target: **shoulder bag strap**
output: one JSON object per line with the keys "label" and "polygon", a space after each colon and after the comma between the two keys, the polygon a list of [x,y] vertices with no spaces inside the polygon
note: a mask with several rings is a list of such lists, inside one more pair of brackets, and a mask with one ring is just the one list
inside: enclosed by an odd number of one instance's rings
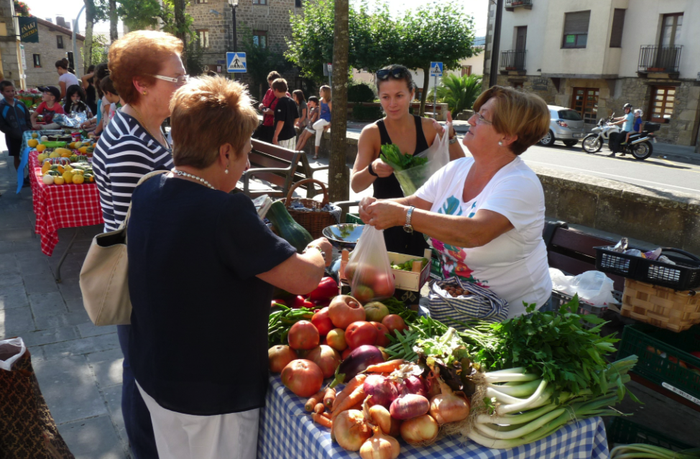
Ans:
{"label": "shoulder bag strap", "polygon": [[[155,170],[157,171],[152,171],[142,177],[138,182],[135,189],[144,182],[154,176],[170,172],[169,170]],[[126,215],[119,228],[120,229],[126,229],[128,224],[130,217],[132,206],[132,201],[130,201],[129,207]],[[133,192],[132,195],[133,197]]]}

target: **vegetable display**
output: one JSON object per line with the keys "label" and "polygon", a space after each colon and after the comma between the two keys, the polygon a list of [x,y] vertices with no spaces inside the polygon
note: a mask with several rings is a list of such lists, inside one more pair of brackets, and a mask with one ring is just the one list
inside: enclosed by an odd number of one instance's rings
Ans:
{"label": "vegetable display", "polygon": [[412,271],[413,263],[417,261],[421,261],[421,269],[426,266],[428,262],[428,258],[420,257],[422,258],[417,258],[409,260],[399,264],[392,264],[390,268],[398,270]]}

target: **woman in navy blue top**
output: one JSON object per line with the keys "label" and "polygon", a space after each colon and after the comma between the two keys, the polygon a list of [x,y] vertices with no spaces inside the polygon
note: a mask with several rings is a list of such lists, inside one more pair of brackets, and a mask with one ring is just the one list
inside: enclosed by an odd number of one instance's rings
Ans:
{"label": "woman in navy blue top", "polygon": [[242,194],[230,194],[249,165],[250,138],[259,121],[244,85],[218,76],[194,79],[175,93],[172,101],[173,171],[148,179],[134,191],[128,231],[129,285],[133,308],[129,341],[129,356],[137,384],[151,414],[159,455],[170,458],[256,458],[258,414],[264,405],[268,382],[267,328],[273,285],[298,295],[308,293],[318,285],[331,258],[331,245],[324,237],[314,241],[300,254],[287,242],[272,233],[260,219],[250,198]]}

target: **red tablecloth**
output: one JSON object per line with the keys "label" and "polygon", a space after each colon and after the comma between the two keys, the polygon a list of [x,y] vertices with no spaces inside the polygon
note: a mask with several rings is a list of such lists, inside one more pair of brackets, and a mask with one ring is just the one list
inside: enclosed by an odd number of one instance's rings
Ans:
{"label": "red tablecloth", "polygon": [[103,224],[103,220],[98,191],[96,184],[78,184],[46,185],[42,182],[41,169],[37,161],[38,151],[32,151],[29,156],[30,181],[33,197],[33,208],[36,215],[36,225],[35,232],[41,236],[41,247],[44,254],[51,256],[59,238],[57,231],[61,228],[87,226]]}

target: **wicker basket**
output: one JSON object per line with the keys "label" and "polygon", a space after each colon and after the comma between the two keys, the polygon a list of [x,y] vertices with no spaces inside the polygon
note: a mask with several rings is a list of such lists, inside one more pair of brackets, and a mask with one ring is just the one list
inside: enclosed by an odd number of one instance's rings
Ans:
{"label": "wicker basket", "polygon": [[626,278],[623,296],[622,315],[643,322],[662,328],[678,332],[685,330],[696,324],[700,323],[700,297],[694,290],[678,291],[668,288],[648,284]]}
{"label": "wicker basket", "polygon": [[[326,186],[321,182],[311,178],[307,178],[294,183],[290,188],[287,197],[281,200],[284,204],[292,218],[309,232],[314,239],[322,237],[322,229],[328,226],[334,225],[339,223],[336,218],[332,213],[320,210],[329,203],[329,198]],[[323,193],[323,201],[318,201],[308,198],[292,198],[294,190],[298,187],[308,183],[312,183],[320,186]],[[307,209],[313,209],[313,211],[299,211],[290,206],[293,201],[301,202]]]}

